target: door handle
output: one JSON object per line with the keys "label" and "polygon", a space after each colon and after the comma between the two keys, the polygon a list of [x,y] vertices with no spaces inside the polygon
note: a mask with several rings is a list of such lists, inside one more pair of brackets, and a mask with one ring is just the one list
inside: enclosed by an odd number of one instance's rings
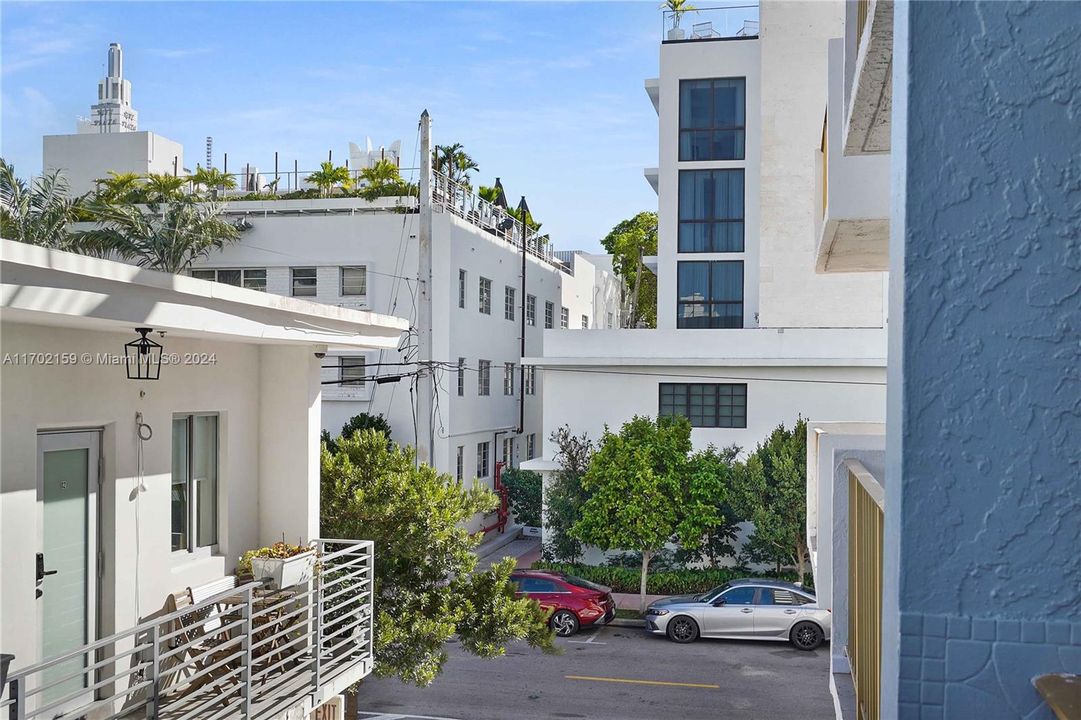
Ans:
{"label": "door handle", "polygon": [[748,608],[741,609],[741,612],[744,613],[752,613],[753,611],[753,609],[749,608]]}
{"label": "door handle", "polygon": [[41,583],[44,577],[57,574],[58,571],[54,570],[46,571],[44,565],[44,554],[40,552],[36,554],[36,582]]}
{"label": "door handle", "polygon": [[793,609],[788,609],[784,611],[786,615],[787,614],[796,614],[797,611]]}

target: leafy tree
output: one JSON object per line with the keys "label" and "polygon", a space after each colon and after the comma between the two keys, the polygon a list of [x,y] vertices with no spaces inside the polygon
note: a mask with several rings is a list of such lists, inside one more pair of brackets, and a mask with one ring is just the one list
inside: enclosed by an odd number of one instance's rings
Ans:
{"label": "leafy tree", "polygon": [[78,251],[77,240],[68,229],[69,225],[79,219],[84,198],[69,198],[69,184],[59,171],[48,173],[28,183],[16,177],[14,166],[0,158],[0,233],[4,238],[46,247]]}
{"label": "leafy tree", "polygon": [[147,177],[142,189],[145,194],[145,202],[150,203],[164,203],[179,199],[182,195],[182,188],[186,182],[185,178],[170,175],[150,173]]}
{"label": "leafy tree", "polygon": [[499,189],[495,187],[485,186],[481,185],[478,189],[477,196],[490,203],[496,203],[499,197]]}
{"label": "leafy tree", "polygon": [[607,252],[613,255],[614,272],[624,281],[621,313],[625,327],[656,327],[657,311],[657,277],[645,267],[643,260],[645,256],[656,255],[658,248],[657,212],[641,212],[632,218],[619,222],[601,242]]}
{"label": "leafy tree", "polygon": [[584,434],[576,436],[572,434],[567,426],[562,426],[549,436],[558,449],[554,459],[560,464],[560,469],[555,472],[546,493],[544,527],[548,531],[544,551],[547,560],[574,564],[582,554],[582,544],[570,531],[580,518],[581,510],[589,495],[582,486],[582,478],[588,469],[596,447]]}
{"label": "leafy tree", "polygon": [[382,414],[375,414],[361,413],[350,418],[343,426],[341,432],[341,437],[346,439],[351,438],[357,433],[364,430],[373,430],[382,433],[388,441],[391,439],[391,427],[389,423]]}
{"label": "leafy tree", "polygon": [[143,185],[143,180],[137,173],[131,172],[118,173],[114,171],[108,171],[108,177],[95,180],[96,192],[97,199],[108,202],[129,203],[139,203],[145,201],[145,193]]}
{"label": "leafy tree", "polygon": [[571,532],[581,540],[605,550],[622,549],[641,553],[640,610],[645,611],[646,580],[651,557],[674,540],[687,547],[696,547],[706,530],[720,523],[716,500],[724,491],[723,481],[714,463],[691,459],[690,422],[684,417],[664,416],[655,421],[648,417],[636,416],[615,435],[606,428],[598,449],[582,481],[583,488],[591,494]]}
{"label": "leafy tree", "polygon": [[494,493],[480,486],[467,488],[451,476],[415,462],[414,449],[388,445],[382,435],[372,430],[362,430],[351,438],[341,438],[337,454],[323,446],[321,458],[321,526],[324,536],[372,539],[376,560],[374,572],[376,674],[423,686],[431,683],[447,661],[446,643],[456,636],[465,650],[481,657],[502,656],[508,643],[521,640],[546,651],[553,651],[552,636],[544,613],[534,600],[516,599],[509,577],[515,563],[509,558],[484,571],[477,571],[476,547],[481,538],[468,534],[463,525],[477,514],[491,511],[498,504]]}
{"label": "leafy tree", "polygon": [[751,550],[762,558],[784,558],[786,563],[797,567],[801,581],[804,577],[808,552],[806,539],[806,421],[800,417],[791,431],[781,424],[771,434],[744,462],[736,465],[733,475],[733,499],[736,509],[755,524]]}
{"label": "leafy tree", "polygon": [[409,196],[418,194],[416,185],[402,179],[398,166],[389,160],[381,159],[371,167],[365,168],[360,172],[360,179],[365,181],[366,185],[360,192],[361,197],[370,201],[378,197],[393,196]]}
{"label": "leafy tree", "polygon": [[458,142],[451,145],[437,145],[433,148],[432,166],[435,171],[443,173],[452,181],[467,187],[471,186],[469,172],[479,170],[477,163],[464,151],[464,146]]}
{"label": "leafy tree", "polygon": [[528,470],[508,469],[502,473],[502,484],[507,487],[509,501],[515,516],[519,522],[528,527],[541,527],[542,489],[542,478],[540,474]]}
{"label": "leafy tree", "polygon": [[740,451],[738,446],[733,445],[718,451],[711,447],[692,456],[691,464],[701,463],[704,470],[715,473],[725,488],[725,492],[713,499],[719,521],[714,525],[706,529],[699,543],[689,547],[679,547],[674,554],[676,562],[682,565],[697,563],[703,563],[712,568],[718,568],[722,559],[736,556],[736,544],[742,519],[733,507],[730,501],[733,465]]}
{"label": "leafy tree", "polygon": [[305,177],[306,182],[316,185],[320,192],[321,197],[329,197],[333,188],[337,186],[347,186],[350,182],[349,170],[344,166],[335,166],[331,161],[325,161],[320,164],[320,169]]}
{"label": "leafy tree", "polygon": [[99,227],[77,234],[82,246],[115,253],[127,261],[134,261],[140,266],[171,273],[180,273],[187,269],[195,259],[206,256],[212,251],[238,239],[239,230],[220,216],[220,205],[205,202],[197,196],[189,196],[174,200],[165,205],[150,203],[145,210],[134,205],[106,202],[99,199],[91,202],[87,208]]}
{"label": "leafy tree", "polygon": [[227,175],[222,171],[212,167],[204,168],[198,164],[196,170],[191,176],[190,179],[196,187],[204,188],[214,193],[220,188],[227,189],[232,189],[236,187],[236,178],[232,175]]}

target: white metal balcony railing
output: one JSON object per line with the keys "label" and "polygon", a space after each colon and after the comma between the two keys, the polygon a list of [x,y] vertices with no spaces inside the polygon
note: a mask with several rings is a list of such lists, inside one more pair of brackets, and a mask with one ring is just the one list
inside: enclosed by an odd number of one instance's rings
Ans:
{"label": "white metal balcony railing", "polygon": [[372,660],[372,619],[373,549],[370,541],[318,539],[315,543],[318,563],[314,578],[276,596],[259,595],[263,582],[248,583],[18,671],[9,678],[8,690],[0,704],[0,713],[14,720],[94,718],[159,718],[163,720],[267,720],[308,700],[323,700],[323,688],[332,682],[355,682],[358,665],[370,672]]}
{"label": "white metal balcony railing", "polygon": [[[521,249],[524,226],[503,208],[487,201],[474,194],[470,187],[451,181],[447,175],[433,171],[432,184],[432,201],[434,206],[449,212]],[[530,230],[526,236],[526,249],[528,253],[548,263],[554,263],[552,247],[546,236]]]}
{"label": "white metal balcony railing", "polygon": [[[662,14],[662,39],[666,41],[701,40],[757,36],[759,31],[759,6],[757,2],[735,5],[711,7],[696,7],[692,9],[675,11],[666,9]],[[684,21],[689,21],[690,31],[684,29]]]}

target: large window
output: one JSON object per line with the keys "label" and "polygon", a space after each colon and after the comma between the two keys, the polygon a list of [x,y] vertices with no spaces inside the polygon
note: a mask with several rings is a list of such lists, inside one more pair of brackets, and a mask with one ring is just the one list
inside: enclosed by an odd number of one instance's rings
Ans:
{"label": "large window", "polygon": [[677,328],[743,328],[743,261],[684,261],[677,264],[678,301],[677,306]]}
{"label": "large window", "polygon": [[191,277],[199,279],[208,280],[261,291],[267,291],[266,268],[247,268],[245,269],[196,269],[191,271]]}
{"label": "large window", "polygon": [[492,287],[492,281],[483,277],[479,279],[479,311],[484,314],[491,315]]}
{"label": "large window", "polygon": [[478,395],[482,396],[486,396],[490,395],[490,376],[491,362],[488,360],[478,360]]}
{"label": "large window", "polygon": [[171,526],[171,550],[193,552],[217,545],[218,428],[218,415],[209,414],[174,416],[172,429]]}
{"label": "large window", "polygon": [[340,268],[340,294],[343,296],[366,296],[367,292],[366,271],[366,266],[350,266]]}
{"label": "large window", "polygon": [[740,169],[725,170],[685,170],[679,172],[679,207],[678,252],[742,252],[744,248],[744,171]]}
{"label": "large window", "polygon": [[477,457],[476,474],[477,478],[487,478],[489,474],[489,464],[490,442],[477,443]]}
{"label": "large window", "polygon": [[339,379],[342,386],[364,387],[365,378],[365,366],[366,360],[364,356],[340,356]]}
{"label": "large window", "polygon": [[513,321],[515,318],[515,301],[516,293],[515,288],[509,286],[505,286],[505,319]]}
{"label": "large window", "polygon": [[747,384],[704,383],[661,383],[659,387],[659,416],[686,416],[693,427],[726,428],[746,428]]}
{"label": "large window", "polygon": [[292,295],[299,297],[309,297],[316,296],[317,292],[317,272],[315,268],[292,268],[291,275]]}
{"label": "large window", "polygon": [[728,160],[742,160],[745,156],[745,78],[727,78],[723,79],[682,80],[680,84],[680,138],[679,161]]}

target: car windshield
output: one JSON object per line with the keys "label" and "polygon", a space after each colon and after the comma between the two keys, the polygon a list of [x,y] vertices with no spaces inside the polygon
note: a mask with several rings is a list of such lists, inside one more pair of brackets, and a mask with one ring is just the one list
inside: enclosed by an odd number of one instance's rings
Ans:
{"label": "car windshield", "polygon": [[728,583],[725,583],[706,592],[695,596],[695,600],[705,602],[711,602],[719,595],[732,586]]}
{"label": "car windshield", "polygon": [[578,577],[570,575],[563,576],[564,581],[571,585],[586,589],[602,592],[606,591],[608,589],[600,585]]}

